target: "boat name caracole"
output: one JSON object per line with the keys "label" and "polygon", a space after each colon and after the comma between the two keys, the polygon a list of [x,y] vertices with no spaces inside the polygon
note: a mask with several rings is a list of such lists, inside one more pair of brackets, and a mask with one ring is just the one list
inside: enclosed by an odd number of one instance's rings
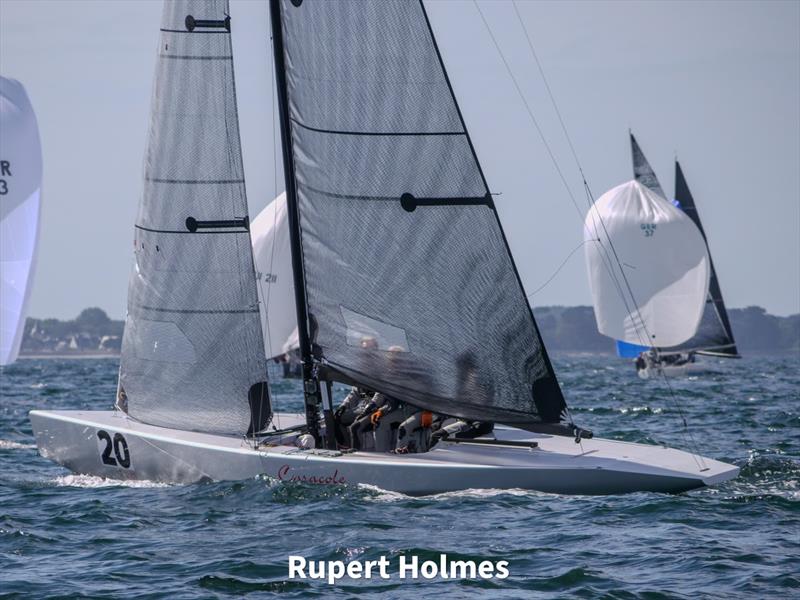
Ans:
{"label": "boat name caracole", "polygon": [[340,474],[336,468],[331,475],[318,475],[292,474],[290,465],[285,464],[278,469],[277,478],[281,481],[295,482],[317,484],[343,484],[347,483],[346,478]]}

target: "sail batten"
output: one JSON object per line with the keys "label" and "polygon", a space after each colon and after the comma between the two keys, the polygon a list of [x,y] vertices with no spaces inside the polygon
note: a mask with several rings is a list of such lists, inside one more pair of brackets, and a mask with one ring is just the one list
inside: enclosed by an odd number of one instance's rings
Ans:
{"label": "sail batten", "polygon": [[[236,105],[227,0],[182,0],[165,3],[144,176],[144,188],[135,227],[135,266],[129,285],[128,307],[120,371],[120,394],[124,394],[130,416],[150,424],[189,430],[240,435],[263,427],[269,417],[266,364],[260,326],[255,274],[250,237]],[[226,22],[225,29],[212,30],[222,35],[198,35],[211,31],[187,28]]]}
{"label": "sail batten", "polygon": [[278,0],[280,22],[288,115],[293,185],[296,191],[303,274],[313,354],[322,378],[356,383],[416,405],[455,416],[512,423],[559,422],[566,407],[519,280],[488,189],[444,69],[422,3],[389,1],[294,2]]}

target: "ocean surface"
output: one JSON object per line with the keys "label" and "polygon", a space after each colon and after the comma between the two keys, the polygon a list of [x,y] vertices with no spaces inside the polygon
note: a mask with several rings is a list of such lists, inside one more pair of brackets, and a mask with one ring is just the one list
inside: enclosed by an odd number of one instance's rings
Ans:
{"label": "ocean surface", "polygon": [[[474,491],[415,498],[371,488],[282,484],[264,477],[236,483],[211,483],[183,486],[146,482],[122,483],[74,474],[38,456],[27,417],[32,408],[109,409],[115,394],[117,360],[23,360],[2,370],[0,396],[0,597],[224,597],[459,598],[796,598],[800,596],[800,357],[749,357],[739,361],[712,361],[717,373],[672,381],[677,403],[662,381],[639,381],[630,364],[610,356],[554,355],[554,361],[575,421],[604,437],[690,449],[693,443],[682,424],[682,413],[702,454],[740,465],[741,477],[718,487],[680,495],[642,494],[606,497],[570,497],[520,491]],[[503,580],[350,580],[331,586],[321,581],[288,580],[287,556],[295,553],[314,560],[373,560],[385,554],[395,565],[400,554],[436,560],[442,552],[453,560],[508,560],[510,576]],[[300,384],[274,377],[274,396],[278,411],[300,410]]]}

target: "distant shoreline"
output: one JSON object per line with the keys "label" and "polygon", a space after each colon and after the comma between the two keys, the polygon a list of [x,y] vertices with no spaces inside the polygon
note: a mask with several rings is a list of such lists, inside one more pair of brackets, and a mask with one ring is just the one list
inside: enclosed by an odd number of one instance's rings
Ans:
{"label": "distant shoreline", "polygon": [[18,356],[18,360],[31,360],[54,359],[95,359],[112,358],[119,359],[121,355],[118,353],[94,353],[89,352],[85,353],[52,353],[30,354],[21,354]]}

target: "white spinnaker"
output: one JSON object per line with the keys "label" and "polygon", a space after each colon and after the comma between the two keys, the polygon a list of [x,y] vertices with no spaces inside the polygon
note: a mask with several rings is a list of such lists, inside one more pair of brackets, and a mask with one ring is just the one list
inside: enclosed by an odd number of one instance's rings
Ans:
{"label": "white spinnaker", "polygon": [[[694,336],[702,316],[709,285],[710,263],[706,245],[700,231],[685,213],[657,194],[636,181],[631,181],[611,189],[599,198],[587,214],[584,226],[585,253],[598,330],[604,335],[633,344],[663,347],[679,345]],[[611,248],[611,243],[620,261],[618,265]]]}
{"label": "white spinnaker", "polygon": [[25,89],[18,81],[0,77],[0,364],[5,365],[14,362],[18,355],[24,329],[27,303],[29,298],[35,263],[39,224],[42,171],[42,156],[37,121]]}
{"label": "white spinnaker", "polygon": [[297,326],[288,217],[285,192],[262,210],[252,222],[250,227],[258,285],[258,290],[261,309],[261,320],[267,359],[282,355],[298,346]]}

